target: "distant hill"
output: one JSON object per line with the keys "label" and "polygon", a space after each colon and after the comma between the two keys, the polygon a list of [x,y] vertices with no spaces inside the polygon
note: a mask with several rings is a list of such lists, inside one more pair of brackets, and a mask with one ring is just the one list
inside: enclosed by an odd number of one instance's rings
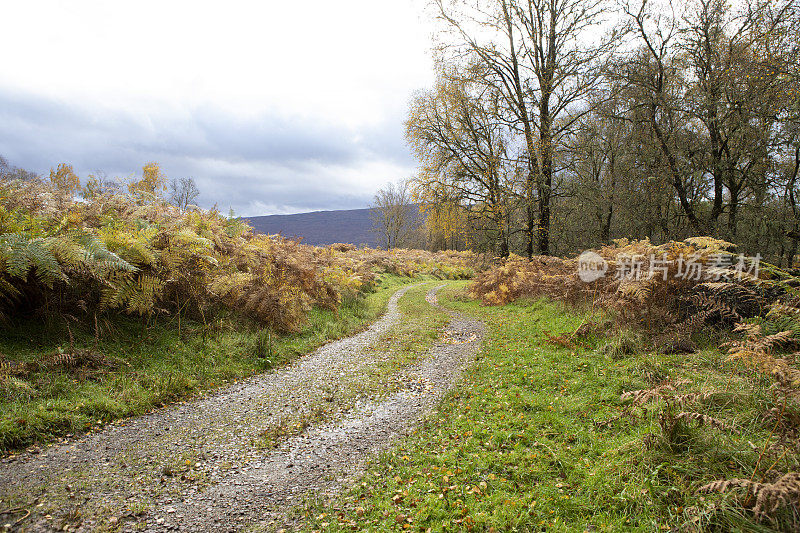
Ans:
{"label": "distant hill", "polygon": [[[257,232],[267,234],[280,234],[288,238],[301,238],[304,244],[324,246],[336,243],[348,243],[356,245],[366,245],[374,248],[377,244],[377,235],[372,229],[371,208],[362,209],[323,211],[286,215],[274,215],[250,217],[243,217]],[[409,215],[418,218],[418,206],[409,206]]]}

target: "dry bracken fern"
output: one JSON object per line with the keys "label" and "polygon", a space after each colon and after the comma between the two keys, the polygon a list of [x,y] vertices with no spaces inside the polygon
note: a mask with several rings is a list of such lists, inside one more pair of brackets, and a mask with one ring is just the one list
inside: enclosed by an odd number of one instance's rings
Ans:
{"label": "dry bracken fern", "polygon": [[351,299],[370,289],[379,273],[390,272],[406,275],[426,273],[442,278],[459,279],[470,277],[480,265],[479,257],[471,252],[356,249],[348,244],[324,248],[308,246],[278,236],[256,235],[244,221],[201,209],[180,210],[153,194],[137,190],[125,195],[118,190],[95,191],[80,202],[56,193],[48,184],[33,180],[28,182],[0,177],[0,209],[4,213],[0,225],[0,321],[21,310],[80,315],[122,313],[140,315],[182,312],[203,321],[221,311],[243,312],[257,321],[283,331],[298,331],[313,305],[336,310],[344,296]]}
{"label": "dry bracken fern", "polygon": [[662,399],[667,397],[665,393],[669,391],[676,391],[675,386],[671,383],[664,383],[652,388],[629,391],[621,395],[620,398],[623,401],[631,401],[637,405],[644,405],[652,401]]}
{"label": "dry bracken fern", "polygon": [[723,493],[743,489],[750,496],[755,497],[755,502],[752,507],[754,514],[759,518],[776,512],[779,508],[790,505],[797,506],[800,501],[800,473],[792,472],[784,475],[773,483],[760,483],[745,479],[718,480],[700,487],[699,492],[719,492]]}
{"label": "dry bracken fern", "polygon": [[745,323],[737,325],[735,331],[741,331],[745,333],[745,338],[726,344],[730,347],[728,351],[730,359],[741,360],[750,366],[772,377],[778,382],[784,385],[797,386],[800,382],[800,371],[791,365],[785,358],[777,357],[773,354],[778,348],[796,340],[792,330],[783,331],[770,335],[763,335],[761,326],[757,324],[750,324]]}
{"label": "dry bracken fern", "polygon": [[69,371],[79,369],[89,369],[112,368],[118,366],[118,362],[99,353],[81,349],[74,349],[66,351],[60,349],[38,362],[39,367],[51,370],[64,370]]}
{"label": "dry bracken fern", "polygon": [[694,412],[681,412],[674,416],[676,420],[681,420],[688,423],[693,422],[697,423],[697,425],[711,427],[722,430],[731,431],[736,431],[736,428],[732,425],[722,420],[702,413]]}
{"label": "dry bracken fern", "polygon": [[702,393],[691,393],[673,396],[670,400],[677,405],[686,405],[704,402],[717,396],[719,392],[713,391]]}

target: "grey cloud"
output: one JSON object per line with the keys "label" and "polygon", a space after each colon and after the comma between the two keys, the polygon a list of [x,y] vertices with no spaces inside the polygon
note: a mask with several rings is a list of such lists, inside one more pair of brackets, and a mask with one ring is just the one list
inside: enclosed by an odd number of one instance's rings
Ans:
{"label": "grey cloud", "polygon": [[[201,189],[200,203],[206,206],[217,204],[224,210],[231,206],[244,215],[269,214],[258,209],[277,212],[365,207],[374,192],[370,184],[355,190],[338,176],[377,160],[401,172],[409,172],[414,164],[402,136],[402,115],[391,116],[378,126],[356,131],[340,125],[307,119],[293,120],[278,116],[265,115],[242,119],[208,108],[143,115],[0,91],[0,152],[14,165],[44,173],[61,161],[73,164],[81,176],[100,169],[111,176],[127,177],[135,173],[147,161],[158,161],[167,174],[174,177],[193,176]],[[377,176],[381,180],[397,179],[403,175]]]}

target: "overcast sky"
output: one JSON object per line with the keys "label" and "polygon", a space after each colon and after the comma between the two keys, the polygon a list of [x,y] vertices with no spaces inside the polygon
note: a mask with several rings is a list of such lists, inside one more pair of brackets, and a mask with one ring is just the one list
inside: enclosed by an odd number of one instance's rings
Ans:
{"label": "overcast sky", "polygon": [[3,1],[0,40],[4,63],[0,69],[0,153],[16,166],[43,173],[61,162],[71,163],[82,177],[97,170],[122,178],[133,175],[148,161],[158,161],[169,177],[194,177],[201,191],[200,205],[234,209],[241,216],[364,207],[381,184],[414,174],[415,163],[403,138],[403,122],[411,92],[434,83],[429,39],[433,28],[424,15],[424,0],[156,1],[119,2],[78,0],[27,1]]}

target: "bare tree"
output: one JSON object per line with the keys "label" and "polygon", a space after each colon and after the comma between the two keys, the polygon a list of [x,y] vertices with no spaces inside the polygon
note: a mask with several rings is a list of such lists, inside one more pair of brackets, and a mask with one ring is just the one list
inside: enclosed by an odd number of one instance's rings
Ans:
{"label": "bare tree", "polygon": [[603,0],[483,0],[476,3],[468,3],[461,0],[435,0],[439,15],[451,30],[456,44],[446,43],[442,51],[450,54],[450,60],[479,58],[485,68],[483,79],[501,92],[509,121],[521,138],[519,157],[528,167],[523,188],[526,209],[527,255],[533,255],[535,245],[540,253],[548,254],[550,250],[551,205],[554,192],[554,178],[558,173],[555,156],[572,125],[583,114],[576,109],[585,102],[600,79],[600,66],[612,50],[617,36],[596,38],[603,16],[612,6]]}
{"label": "bare tree", "polygon": [[596,105],[596,112],[586,116],[575,126],[575,133],[571,137],[568,146],[566,169],[570,180],[568,194],[577,200],[584,217],[592,216],[597,222],[597,227],[582,228],[583,235],[591,235],[593,243],[610,243],[612,222],[614,221],[618,190],[623,180],[620,171],[624,164],[625,150],[624,143],[629,132],[625,121],[617,117],[617,109],[610,100],[604,105]]}
{"label": "bare tree", "polygon": [[[727,237],[735,239],[738,229],[737,221],[742,200],[752,191],[763,190],[775,136],[776,107],[783,84],[769,55],[758,51],[760,41],[775,42],[775,28],[783,23],[795,1],[746,0],[733,7],[723,0],[694,0],[677,4],[654,5],[646,0],[631,0],[624,3],[623,9],[627,16],[629,34],[634,36],[639,50],[611,72],[611,76],[628,81],[629,90],[636,91],[635,105],[644,110],[656,144],[662,153],[680,206],[695,234],[716,232],[720,215],[728,211]],[[774,23],[765,28],[762,22],[774,7]],[[679,14],[673,10],[678,5],[683,9]]]}
{"label": "bare tree", "polygon": [[40,178],[36,173],[11,165],[6,158],[0,155],[0,178],[7,179],[32,180],[37,180]]}
{"label": "bare tree", "polygon": [[417,229],[417,221],[413,214],[415,207],[412,203],[410,184],[406,179],[395,183],[391,183],[380,189],[375,195],[371,210],[373,229],[378,235],[379,245],[388,249],[410,246]]}
{"label": "bare tree", "polygon": [[169,188],[170,190],[170,202],[178,207],[182,211],[186,211],[194,202],[199,195],[199,191],[193,178],[182,178],[178,179],[174,178],[170,182]]}
{"label": "bare tree", "polygon": [[82,190],[82,195],[86,198],[90,198],[101,195],[108,194],[116,194],[122,192],[122,182],[117,178],[110,178],[105,171],[99,170],[89,175],[85,185]]}

